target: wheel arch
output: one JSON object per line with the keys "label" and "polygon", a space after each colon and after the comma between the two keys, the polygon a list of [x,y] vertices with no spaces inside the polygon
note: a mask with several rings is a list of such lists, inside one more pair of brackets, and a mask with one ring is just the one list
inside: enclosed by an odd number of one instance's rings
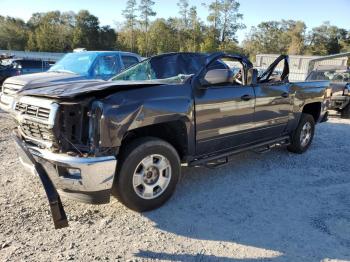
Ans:
{"label": "wheel arch", "polygon": [[182,120],[176,120],[172,121],[154,124],[140,127],[127,131],[124,135],[118,152],[122,154],[128,144],[133,141],[139,138],[146,137],[153,137],[161,139],[169,143],[175,148],[178,153],[181,160],[185,161],[187,157],[190,153],[191,148],[188,130],[188,126],[186,122]]}
{"label": "wheel arch", "polygon": [[315,123],[319,122],[319,121],[321,114],[322,103],[320,102],[313,102],[311,103],[306,104],[303,106],[302,113],[304,113],[309,114],[313,116]]}

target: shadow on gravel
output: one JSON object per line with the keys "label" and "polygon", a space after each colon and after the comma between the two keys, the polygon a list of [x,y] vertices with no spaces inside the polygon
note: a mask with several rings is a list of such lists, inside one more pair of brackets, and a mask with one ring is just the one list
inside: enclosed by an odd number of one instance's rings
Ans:
{"label": "shadow on gravel", "polygon": [[[225,246],[232,249],[232,257],[222,257],[214,251],[206,250],[211,255],[173,254],[162,252],[141,251],[136,255],[143,258],[156,258],[165,260],[190,261],[220,261],[243,260],[234,250],[234,245],[240,245],[249,248],[274,252],[279,254],[271,257],[257,256],[261,260],[266,259],[280,261],[319,261],[326,258],[343,259],[350,259],[350,198],[349,161],[343,161],[349,158],[350,141],[344,141],[344,132],[350,133],[350,125],[346,124],[327,123],[318,131],[313,145],[307,153],[302,155],[295,155],[287,152],[284,148],[276,149],[264,155],[249,153],[238,155],[235,161],[226,166],[214,170],[202,168],[183,170],[183,177],[174,196],[163,208],[143,215],[155,222],[158,229],[182,236],[191,244],[191,240],[216,241],[218,246]],[[343,145],[347,150],[339,152],[339,145]],[[342,181],[344,182],[333,184],[328,181]],[[325,140],[324,135],[331,136]],[[255,257],[245,259],[255,260]]]}
{"label": "shadow on gravel", "polygon": [[[212,255],[205,255],[200,253],[195,255],[181,254],[175,254],[163,253],[159,253],[148,251],[141,251],[136,255],[139,257],[146,259],[155,259],[173,261],[215,261],[220,262],[241,261],[248,261],[245,259],[235,259],[223,257],[220,257]],[[258,258],[260,259],[248,259],[251,261],[266,261],[271,259],[264,259]]]}

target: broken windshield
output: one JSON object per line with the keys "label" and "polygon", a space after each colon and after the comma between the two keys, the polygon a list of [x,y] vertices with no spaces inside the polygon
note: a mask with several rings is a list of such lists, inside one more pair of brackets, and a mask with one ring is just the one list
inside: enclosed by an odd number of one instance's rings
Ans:
{"label": "broken windshield", "polygon": [[178,84],[182,83],[192,75],[197,73],[205,64],[206,55],[202,54],[188,53],[181,53],[179,54],[170,54],[158,56],[148,59],[124,71],[113,78],[112,77],[112,81],[124,80],[129,81],[139,81],[156,80],[159,82],[178,83]]}

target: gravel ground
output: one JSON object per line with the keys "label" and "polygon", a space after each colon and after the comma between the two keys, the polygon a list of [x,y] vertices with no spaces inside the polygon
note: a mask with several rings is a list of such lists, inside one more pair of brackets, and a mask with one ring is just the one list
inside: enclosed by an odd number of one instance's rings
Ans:
{"label": "gravel ground", "polygon": [[115,199],[109,205],[95,206],[78,203],[67,199],[63,199],[65,209],[69,217],[70,228],[54,231],[45,194],[38,178],[25,173],[17,159],[10,133],[15,124],[5,113],[0,114],[0,261],[64,261],[68,260],[85,261],[97,260],[108,261],[149,261],[153,260],[170,261],[340,261],[350,260],[350,140],[346,139],[350,131],[350,120],[333,119],[327,123],[319,125],[313,145],[305,155],[293,155],[282,148],[260,155],[253,153],[245,153],[236,157],[236,161],[217,169],[184,169],[182,179],[174,196],[166,205],[155,211],[141,214],[128,210]]}

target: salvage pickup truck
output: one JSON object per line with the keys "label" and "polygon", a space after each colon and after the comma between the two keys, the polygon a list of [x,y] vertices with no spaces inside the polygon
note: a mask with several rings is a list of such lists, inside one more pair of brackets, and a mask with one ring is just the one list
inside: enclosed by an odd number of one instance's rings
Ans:
{"label": "salvage pickup truck", "polygon": [[[23,90],[17,94],[15,104],[16,116],[19,126],[14,135],[21,162],[32,172],[39,175],[48,196],[56,228],[67,226],[67,221],[59,195],[64,195],[80,201],[97,204],[109,202],[112,194],[129,208],[139,211],[145,211],[157,208],[170,198],[174,191],[180,176],[181,165],[216,167],[224,164],[231,160],[234,154],[247,150],[264,152],[277,145],[284,145],[292,152],[302,154],[310,147],[315,131],[315,124],[327,120],[328,93],[329,81],[289,83],[288,79],[289,69],[288,56],[281,56],[259,77],[251,62],[245,56],[219,53],[209,55],[197,53],[169,53],[149,58],[120,73],[110,81],[104,82],[93,80],[76,81],[57,85]],[[225,62],[230,61],[239,62],[240,70],[231,70]],[[282,74],[273,73],[279,63],[284,63]]]}
{"label": "salvage pickup truck", "polygon": [[331,93],[332,93],[331,102],[329,109],[338,111],[341,116],[346,118],[350,117],[350,68],[338,66],[319,66],[314,70],[312,71],[306,79],[306,81],[326,80],[330,81]]}

